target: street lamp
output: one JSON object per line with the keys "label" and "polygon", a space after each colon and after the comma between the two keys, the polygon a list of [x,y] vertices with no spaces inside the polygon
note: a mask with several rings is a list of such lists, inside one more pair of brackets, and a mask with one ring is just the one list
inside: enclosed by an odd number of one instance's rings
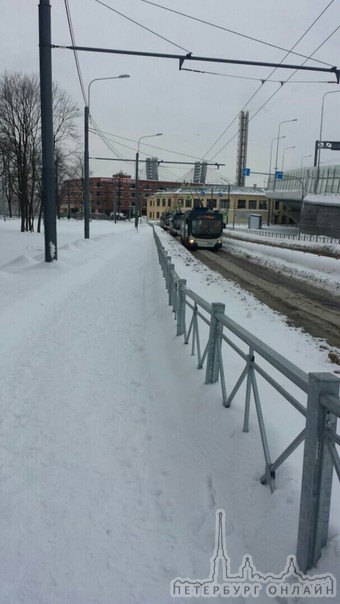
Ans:
{"label": "street lamp", "polygon": [[[329,91],[324,94],[322,100],[321,114],[320,121],[320,125],[319,142],[323,141],[322,140],[323,117],[324,111],[324,105],[325,97],[330,94],[336,93],[340,92],[339,90],[334,91],[333,89],[333,91]],[[318,166],[319,168],[320,162],[320,158],[321,150],[319,146],[316,154],[315,152],[314,166]]]}
{"label": "street lamp", "polygon": [[282,121],[279,123],[277,141],[276,153],[275,166],[275,171],[279,170],[278,169],[278,159],[279,147],[280,133],[281,125],[285,123],[295,122],[298,121],[297,118],[293,118],[295,119],[286,120]]}
{"label": "street lamp", "polygon": [[89,199],[89,127],[90,105],[90,93],[91,85],[97,81],[126,78],[130,78],[130,74],[120,74],[122,75],[99,78],[96,78],[90,81],[88,87],[87,104],[84,110],[84,205],[84,235],[85,239],[89,239],[89,210],[90,206]]}
{"label": "street lamp", "polygon": [[139,177],[138,173],[139,169],[139,153],[140,143],[142,139],[154,137],[163,135],[161,134],[163,133],[158,133],[150,135],[145,135],[139,138],[138,141],[136,156],[136,159],[135,164],[136,162],[135,171],[135,226],[137,230],[138,228],[139,214]]}
{"label": "street lamp", "polygon": [[[269,175],[270,176],[272,168],[272,164],[273,148],[274,141],[278,140],[276,135],[272,140],[270,147],[269,165],[268,173]],[[280,136],[280,138],[288,138],[285,136]]]}
{"label": "street lamp", "polygon": [[284,166],[285,152],[290,149],[294,149],[297,147],[295,146],[290,146],[285,148],[284,147],[282,158],[282,171],[284,171]]}
{"label": "street lamp", "polygon": [[300,169],[302,169],[303,165],[303,161],[304,159],[313,157],[313,155],[311,154],[307,155],[306,155],[301,158]]}

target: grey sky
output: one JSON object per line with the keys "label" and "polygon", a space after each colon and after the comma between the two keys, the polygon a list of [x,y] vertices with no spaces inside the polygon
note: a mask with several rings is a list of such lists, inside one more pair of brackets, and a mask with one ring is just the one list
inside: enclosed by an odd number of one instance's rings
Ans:
{"label": "grey sky", "polygon": [[[138,138],[161,131],[164,136],[144,141],[162,149],[140,144],[141,159],[153,154],[164,160],[183,161],[201,158],[227,164],[217,172],[209,171],[209,181],[217,182],[219,176],[234,180],[236,167],[237,131],[238,119],[227,129],[242,108],[249,110],[250,119],[277,89],[276,94],[249,123],[248,165],[253,171],[268,172],[271,141],[278,135],[279,122],[296,118],[298,122],[282,124],[281,133],[279,165],[284,151],[285,169],[311,164],[315,140],[319,137],[322,100],[326,92],[339,91],[324,98],[323,139],[340,140],[340,86],[332,83],[336,78],[328,73],[298,72],[282,87],[279,82],[287,80],[293,71],[278,69],[270,77],[277,82],[266,82],[261,87],[259,80],[268,78],[272,70],[267,67],[246,67],[208,63],[184,63],[187,68],[214,72],[225,75],[213,75],[179,71],[177,61],[160,59],[78,52],[86,94],[90,80],[129,73],[130,79],[95,82],[91,87],[91,114],[102,130],[113,135],[113,146],[125,157],[134,159]],[[179,46],[195,55],[234,59],[281,62],[285,52],[163,10],[139,0],[103,0],[104,4],[138,22],[174,43],[167,42],[136,25],[94,0],[69,0],[76,43],[84,46],[179,54],[185,53]],[[287,0],[280,2],[269,0],[154,0],[159,4],[286,49],[291,49],[325,8],[330,4],[329,8],[294,49],[298,53],[323,61],[329,66],[340,66],[339,49],[340,29],[331,35],[340,24],[340,0]],[[1,70],[39,73],[38,34],[38,0],[0,0],[2,18],[0,26]],[[55,49],[53,53],[53,79],[72,96],[83,113],[84,104],[72,51]],[[71,45],[64,0],[51,0],[53,44]],[[109,176],[121,169],[133,175],[133,163],[91,161],[91,171],[94,175]],[[90,135],[90,156],[113,156],[97,136]],[[184,176],[190,166],[170,166],[159,175],[168,179]],[[324,151],[321,160],[340,164],[339,152]],[[306,60],[291,53],[283,62],[301,64]],[[265,178],[253,175],[247,179],[247,184],[263,184]],[[259,87],[261,88],[248,105],[243,107]],[[225,133],[207,155],[209,149],[226,129]],[[255,79],[228,78],[225,74]],[[317,66],[321,64],[310,60],[305,64]],[[82,133],[83,121],[80,117],[79,128]]]}

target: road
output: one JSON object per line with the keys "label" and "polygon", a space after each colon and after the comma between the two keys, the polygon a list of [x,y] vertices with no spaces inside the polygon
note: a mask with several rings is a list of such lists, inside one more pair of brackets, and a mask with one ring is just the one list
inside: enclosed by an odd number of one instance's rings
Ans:
{"label": "road", "polygon": [[216,255],[207,250],[198,250],[192,253],[195,257],[213,270],[217,271],[224,277],[237,283],[245,290],[252,293],[255,297],[268,306],[286,316],[288,324],[301,328],[314,337],[324,339],[331,346],[340,347],[340,297],[298,280],[283,275],[242,258],[231,255],[222,248]]}

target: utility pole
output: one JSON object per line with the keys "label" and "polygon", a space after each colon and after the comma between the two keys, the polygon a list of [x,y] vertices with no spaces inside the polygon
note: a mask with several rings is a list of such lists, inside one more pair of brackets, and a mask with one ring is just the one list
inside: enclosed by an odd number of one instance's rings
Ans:
{"label": "utility pole", "polygon": [[54,157],[53,122],[52,95],[52,72],[51,49],[51,8],[49,0],[40,0],[39,5],[39,45],[40,69],[41,124],[42,138],[42,201],[44,216],[45,261],[50,262],[57,259],[56,205],[55,200]]}

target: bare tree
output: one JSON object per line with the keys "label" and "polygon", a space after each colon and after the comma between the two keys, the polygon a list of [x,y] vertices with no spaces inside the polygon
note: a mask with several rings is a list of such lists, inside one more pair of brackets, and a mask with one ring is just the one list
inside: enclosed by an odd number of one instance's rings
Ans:
{"label": "bare tree", "polygon": [[[21,231],[34,230],[34,218],[38,211],[39,217],[38,229],[40,231],[42,190],[41,173],[41,132],[40,109],[40,90],[38,77],[17,73],[11,74],[5,73],[0,80],[0,160],[5,181],[4,186],[10,198],[17,197],[21,219]],[[75,121],[79,114],[78,108],[65,91],[61,90],[58,84],[53,84],[53,104],[55,163],[60,175],[64,172],[64,167],[77,150],[79,136],[76,128]],[[56,183],[60,180],[58,175]]]}
{"label": "bare tree", "polygon": [[36,77],[19,74],[5,74],[0,82],[0,137],[4,144],[4,153],[7,153],[7,159],[13,163],[16,186],[21,218],[21,231],[33,229],[32,200],[34,195],[34,183],[32,172],[39,146],[40,123],[39,100],[39,85]]}

